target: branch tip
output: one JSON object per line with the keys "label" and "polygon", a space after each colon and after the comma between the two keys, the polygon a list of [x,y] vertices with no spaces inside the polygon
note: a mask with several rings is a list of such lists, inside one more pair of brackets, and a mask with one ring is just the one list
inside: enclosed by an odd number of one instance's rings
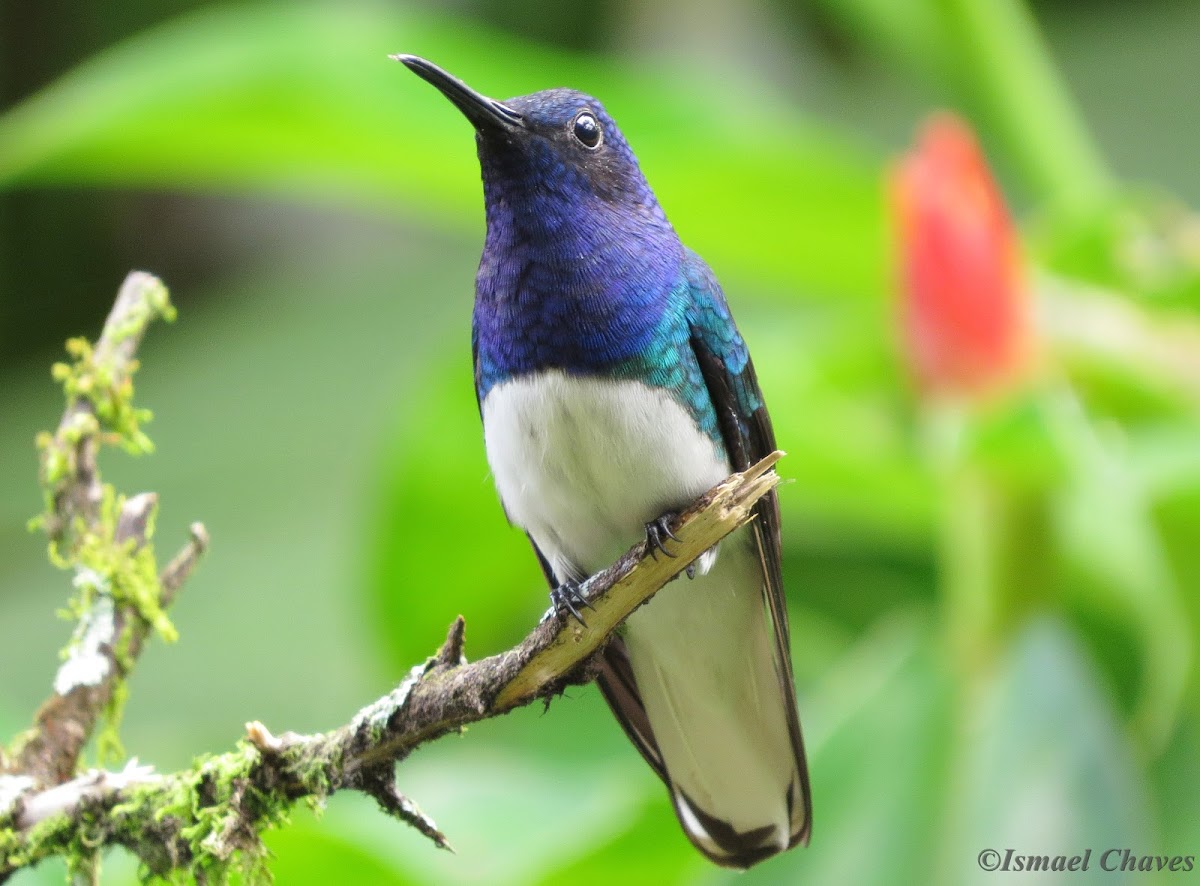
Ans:
{"label": "branch tip", "polygon": [[158,504],[157,493],[147,492],[133,496],[125,501],[119,514],[115,537],[118,542],[134,539],[139,547],[148,540],[149,522]]}
{"label": "branch tip", "polygon": [[772,470],[777,463],[787,454],[781,450],[775,450],[762,458],[742,472],[742,477],[748,480],[756,479]]}
{"label": "branch tip", "polygon": [[273,735],[267,727],[259,721],[250,721],[245,724],[246,736],[247,740],[261,752],[265,754],[275,754],[282,750],[283,744],[280,738]]}
{"label": "branch tip", "polygon": [[188,541],[160,573],[160,583],[162,587],[162,602],[164,607],[170,603],[181,586],[189,577],[200,557],[208,548],[210,541],[206,528],[199,522],[193,522],[189,529],[190,536]]}
{"label": "branch tip", "polygon": [[467,663],[464,653],[465,633],[465,618],[460,614],[450,626],[446,639],[436,655],[437,663],[446,667],[453,667]]}
{"label": "branch tip", "polygon": [[202,522],[196,521],[191,524],[189,528],[190,539],[199,554],[206,552],[210,544],[210,537],[206,528]]}
{"label": "branch tip", "polygon": [[399,791],[395,784],[390,764],[377,773],[373,773],[363,784],[363,790],[376,799],[382,809],[388,814],[410,825],[432,841],[439,848],[454,853],[454,850],[444,833],[440,831],[435,822],[418,807],[416,803]]}

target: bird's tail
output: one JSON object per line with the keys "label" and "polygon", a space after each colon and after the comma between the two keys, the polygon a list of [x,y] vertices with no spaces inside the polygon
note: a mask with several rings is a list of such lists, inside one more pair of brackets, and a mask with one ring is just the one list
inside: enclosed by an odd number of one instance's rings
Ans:
{"label": "bird's tail", "polygon": [[747,532],[727,540],[713,569],[706,575],[672,583],[629,619],[622,643],[613,645],[601,681],[606,697],[629,734],[668,785],[681,825],[696,847],[718,864],[742,869],[808,839],[811,814],[809,786],[786,647],[786,625],[777,622],[765,600],[763,571]]}

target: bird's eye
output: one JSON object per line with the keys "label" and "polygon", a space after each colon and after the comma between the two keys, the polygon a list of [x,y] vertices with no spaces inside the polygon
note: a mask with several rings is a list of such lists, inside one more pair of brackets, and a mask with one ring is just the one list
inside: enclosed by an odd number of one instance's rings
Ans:
{"label": "bird's eye", "polygon": [[599,122],[591,112],[583,111],[575,117],[572,127],[572,131],[575,138],[588,149],[596,149],[600,143],[602,134]]}

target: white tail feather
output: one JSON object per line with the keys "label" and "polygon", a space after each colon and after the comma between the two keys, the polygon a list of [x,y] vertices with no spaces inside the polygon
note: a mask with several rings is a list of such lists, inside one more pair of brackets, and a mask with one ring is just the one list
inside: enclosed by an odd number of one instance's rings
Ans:
{"label": "white tail feather", "polygon": [[708,575],[672,583],[628,621],[625,639],[637,684],[676,797],[681,821],[699,844],[715,842],[692,805],[709,818],[718,819],[740,834],[770,828],[771,836],[763,841],[785,849],[792,835],[789,791],[800,779],[788,725],[788,716],[775,659],[772,627],[761,597],[761,568],[744,531],[724,543],[720,559]]}

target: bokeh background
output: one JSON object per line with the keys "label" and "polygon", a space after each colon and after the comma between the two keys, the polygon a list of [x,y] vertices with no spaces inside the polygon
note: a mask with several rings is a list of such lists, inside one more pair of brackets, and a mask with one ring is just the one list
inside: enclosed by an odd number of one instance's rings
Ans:
{"label": "bokeh background", "polygon": [[[46,563],[43,540],[24,527],[40,505],[33,441],[62,411],[49,375],[64,339],[95,335],[128,268],[148,268],[166,280],[180,309],[179,322],[152,331],[142,350],[140,403],[154,409],[152,458],[109,455],[106,476],[126,491],[160,492],[159,550],[166,554],[202,519],[214,547],[171,612],[182,638],[170,648],[156,643],[143,655],[122,735],[129,751],[165,770],[232,745],[247,720],[312,732],[338,725],[436,648],[454,615],[468,619],[468,656],[496,652],[528,631],[547,603],[537,567],[520,534],[505,525],[487,473],[470,378],[469,317],[484,220],[470,128],[432,89],[389,61],[386,53],[423,54],[499,98],[566,84],[600,95],[634,147],[681,236],[715,266],[753,352],[782,446],[785,571],[816,808],[813,843],[737,878],[740,883],[990,882],[975,860],[983,848],[1069,855],[1093,849],[1092,877],[1149,884],[1164,875],[1097,873],[1100,852],[1127,847],[1134,855],[1200,853],[1200,700],[1193,665],[1200,591],[1200,110],[1193,70],[1200,3],[1148,0],[615,0],[211,4],[193,0],[0,1],[0,736],[20,730],[46,691],[70,626],[56,619],[69,579]],[[446,831],[458,854],[442,853],[354,796],[336,796],[319,818],[300,807],[291,828],[269,836],[278,883],[728,883],[736,876],[707,866],[678,831],[664,792],[590,688],[443,739],[404,762],[398,782]],[[978,385],[918,385],[897,266],[910,234],[890,207],[885,181],[933,108],[952,108],[973,127],[1020,226],[1015,287],[1033,297],[1035,358]],[[130,882],[135,862],[117,852],[106,859],[106,882]],[[61,882],[51,863],[13,881]]]}

